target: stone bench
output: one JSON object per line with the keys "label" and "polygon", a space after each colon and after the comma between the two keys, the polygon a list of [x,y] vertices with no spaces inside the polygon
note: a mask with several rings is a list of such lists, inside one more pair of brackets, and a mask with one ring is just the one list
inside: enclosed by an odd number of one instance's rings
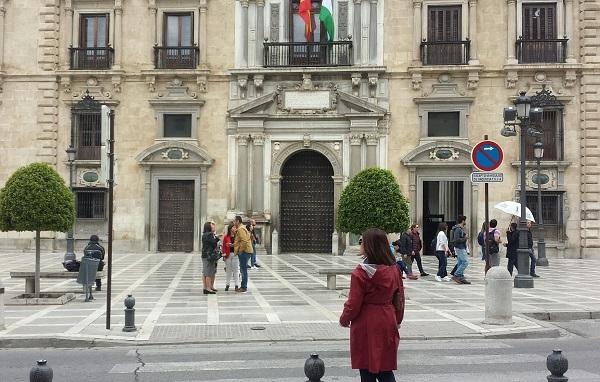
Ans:
{"label": "stone bench", "polygon": [[[21,278],[25,279],[25,293],[34,293],[35,285],[35,272],[10,272],[10,278]],[[57,271],[53,272],[40,272],[40,279],[77,279],[79,272]],[[102,271],[96,273],[96,279],[100,279],[104,278],[104,272]]]}
{"label": "stone bench", "polygon": [[327,274],[327,289],[334,290],[336,289],[336,275],[351,275],[355,268],[339,267],[334,268],[320,268],[318,271],[319,274]]}

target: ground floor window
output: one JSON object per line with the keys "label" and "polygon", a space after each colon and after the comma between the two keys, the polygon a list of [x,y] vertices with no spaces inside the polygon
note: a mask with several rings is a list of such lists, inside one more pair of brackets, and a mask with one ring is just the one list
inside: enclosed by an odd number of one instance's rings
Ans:
{"label": "ground floor window", "polygon": [[[559,241],[563,239],[564,226],[563,213],[563,192],[542,192],[541,197],[543,225],[544,227],[544,236],[546,241]],[[529,191],[527,194],[527,206],[532,212],[537,221],[538,219],[538,202],[537,191]],[[533,230],[534,240],[538,235],[538,228],[534,223]]]}
{"label": "ground floor window", "polygon": [[76,209],[77,219],[104,219],[106,215],[106,189],[75,189]]}

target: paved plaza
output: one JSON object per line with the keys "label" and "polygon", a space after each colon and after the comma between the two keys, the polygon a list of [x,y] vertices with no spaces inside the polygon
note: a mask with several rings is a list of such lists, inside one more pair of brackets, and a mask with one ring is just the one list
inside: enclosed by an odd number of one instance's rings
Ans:
{"label": "paved plaza", "polygon": [[[224,292],[224,262],[219,263],[216,286],[219,291],[216,295],[202,295],[200,254],[147,253],[116,254],[114,258],[113,281],[112,330],[105,330],[106,292],[94,292],[94,302],[84,302],[84,296],[79,293],[77,299],[65,305],[37,306],[22,306],[10,305],[6,307],[6,330],[0,331],[0,345],[31,342],[55,344],[65,341],[123,342],[157,344],[191,342],[274,340],[332,340],[348,338],[349,330],[338,326],[338,320],[349,284],[349,277],[338,276],[338,290],[327,290],[325,276],[317,273],[318,267],[335,265],[356,266],[360,257],[301,254],[270,256],[259,252],[260,270],[250,270],[249,293]],[[437,283],[434,278],[437,261],[428,256],[424,260],[425,268],[432,275],[414,281],[405,279],[406,293],[408,298],[401,336],[406,339],[431,339],[506,336],[544,337],[558,335],[558,330],[547,321],[532,319],[530,313],[539,318],[599,318],[600,312],[600,260],[550,259],[550,267],[538,268],[540,279],[536,279],[534,289],[513,289],[514,324],[507,326],[484,325],[484,293],[483,262],[473,258],[465,275],[473,285],[459,285],[452,282]],[[9,279],[9,271],[32,271],[34,267],[34,253],[5,253],[0,255],[0,278],[6,287],[7,299],[24,291],[24,280]],[[131,293],[136,299],[136,333],[123,333],[123,299]],[[60,281],[42,280],[42,291],[82,291],[74,280]],[[62,253],[42,254],[42,271],[61,270]],[[455,264],[452,258],[448,270]]]}

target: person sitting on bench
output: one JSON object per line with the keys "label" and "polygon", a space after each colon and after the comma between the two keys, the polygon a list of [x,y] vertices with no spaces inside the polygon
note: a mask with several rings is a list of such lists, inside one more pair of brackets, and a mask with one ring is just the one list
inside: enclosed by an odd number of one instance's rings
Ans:
{"label": "person sitting on bench", "polygon": [[[97,235],[91,235],[90,240],[86,247],[84,249],[84,257],[87,256],[96,259],[100,260],[98,267],[98,271],[102,271],[105,264],[103,261],[105,256],[105,251],[104,247],[99,244],[99,239]],[[96,282],[96,291],[101,291],[101,279],[97,277]]]}

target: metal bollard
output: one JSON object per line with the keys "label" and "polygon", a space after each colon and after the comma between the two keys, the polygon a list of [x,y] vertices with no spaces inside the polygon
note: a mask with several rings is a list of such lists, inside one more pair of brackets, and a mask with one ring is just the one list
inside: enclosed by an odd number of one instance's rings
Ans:
{"label": "metal bollard", "polygon": [[4,299],[5,289],[1,281],[0,282],[0,330],[4,330],[5,328],[5,312]]}
{"label": "metal bollard", "polygon": [[491,267],[488,271],[485,277],[485,315],[484,324],[499,325],[509,325],[513,323],[512,316],[512,298],[513,280],[507,269],[503,267]]}
{"label": "metal bollard", "polygon": [[52,382],[53,378],[53,370],[47,365],[47,360],[39,360],[36,365],[31,368],[29,382]]}
{"label": "metal bollard", "polygon": [[135,303],[135,299],[130,293],[124,301],[125,307],[126,307],[125,312],[125,325],[122,330],[125,332],[132,332],[137,330],[135,323],[135,308],[134,310]]}
{"label": "metal bollard", "polygon": [[552,354],[548,355],[546,363],[547,368],[551,373],[551,375],[547,376],[547,382],[567,382],[569,378],[564,376],[568,369],[568,360],[562,353],[561,349],[555,349]]}
{"label": "metal bollard", "polygon": [[308,382],[321,382],[321,378],[325,375],[325,366],[323,360],[320,359],[317,353],[312,353],[309,358],[305,361],[304,370],[305,374],[308,379]]}

